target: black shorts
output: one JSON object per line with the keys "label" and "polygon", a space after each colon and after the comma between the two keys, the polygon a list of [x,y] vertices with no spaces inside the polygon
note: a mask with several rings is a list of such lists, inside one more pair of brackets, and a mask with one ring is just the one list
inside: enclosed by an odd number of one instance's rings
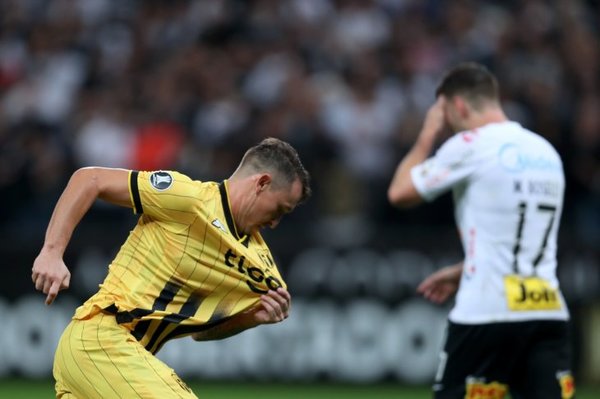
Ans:
{"label": "black shorts", "polygon": [[513,399],[567,399],[574,398],[574,384],[571,372],[571,354],[568,323],[563,321],[536,321],[512,322],[471,325],[448,323],[446,342],[440,357],[440,364],[433,389],[435,399],[497,399],[504,398],[509,391]]}

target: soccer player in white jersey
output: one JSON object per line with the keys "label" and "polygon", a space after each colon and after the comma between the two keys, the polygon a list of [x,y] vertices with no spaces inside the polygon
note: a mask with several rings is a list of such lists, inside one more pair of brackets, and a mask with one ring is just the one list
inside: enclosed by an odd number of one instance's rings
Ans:
{"label": "soccer player in white jersey", "polygon": [[[510,392],[513,399],[562,399],[574,397],[574,384],[570,369],[571,357],[568,333],[569,314],[556,277],[557,236],[563,203],[565,180],[560,156],[545,139],[507,118],[500,104],[496,79],[483,65],[465,62],[448,71],[436,91],[437,99],[428,111],[417,141],[398,166],[388,191],[389,202],[398,207],[410,207],[424,200],[431,201],[448,190],[452,190],[457,222],[464,252],[464,260],[458,264],[443,268],[426,278],[417,289],[424,297],[436,303],[444,302],[456,292],[456,302],[449,315],[447,336],[433,390],[435,399],[484,398],[503,398]],[[448,127],[454,134],[431,156],[437,138]]]}

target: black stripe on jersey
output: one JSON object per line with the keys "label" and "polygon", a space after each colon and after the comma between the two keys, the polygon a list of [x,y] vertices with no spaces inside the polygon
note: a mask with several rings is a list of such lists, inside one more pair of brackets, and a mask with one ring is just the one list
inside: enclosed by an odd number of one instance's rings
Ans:
{"label": "black stripe on jersey", "polygon": [[169,324],[178,324],[194,315],[202,302],[202,298],[196,295],[191,295],[181,309],[180,313],[174,313],[164,316],[159,325],[155,330],[152,336],[145,347],[149,351],[152,353],[156,353],[166,340],[166,338],[157,343],[160,336]]}
{"label": "black stripe on jersey", "polygon": [[[163,333],[166,328],[170,323],[165,320],[165,319],[170,316],[165,316],[161,321],[157,328],[154,331],[153,335],[145,346],[145,349],[154,354],[158,351],[158,348],[163,345],[158,346],[156,344],[159,336]],[[171,317],[171,321],[175,319],[175,317]],[[176,315],[169,315],[174,316]]]}
{"label": "black stripe on jersey", "polygon": [[[151,313],[158,310],[165,310],[167,306],[173,299],[181,287],[181,283],[172,280],[167,282],[157,298],[155,300],[154,304],[153,304]],[[151,320],[144,320],[137,323],[136,327],[133,329],[132,334],[138,341],[141,340],[146,333],[150,325]]]}
{"label": "black stripe on jersey", "polygon": [[146,309],[136,308],[130,311],[119,311],[115,304],[112,304],[107,307],[103,309],[107,312],[115,316],[115,318],[118,324],[128,323],[134,321],[132,320],[138,319],[153,313],[153,311]]}
{"label": "black stripe on jersey", "polygon": [[157,298],[156,298],[152,308],[154,310],[162,310],[166,309],[166,307],[173,299],[182,286],[180,282],[172,280],[167,282]]}
{"label": "black stripe on jersey", "polygon": [[130,175],[130,184],[134,205],[134,214],[143,214],[143,209],[139,192],[138,183],[138,179],[139,171],[132,171]]}
{"label": "black stripe on jersey", "polygon": [[139,341],[141,340],[148,329],[152,320],[142,320],[137,323],[135,327],[131,332],[132,335]]}
{"label": "black stripe on jersey", "polygon": [[170,340],[182,336],[189,335],[193,333],[200,332],[207,330],[216,326],[223,323],[231,318],[232,316],[218,320],[210,321],[201,325],[179,325],[174,328],[171,332],[166,335],[164,339],[155,346],[154,351],[149,351],[155,355],[165,343]]}
{"label": "black stripe on jersey", "polygon": [[227,225],[229,229],[237,240],[240,240],[240,236],[238,234],[229,205],[227,189],[224,181],[219,184],[219,190],[220,192],[222,205]]}
{"label": "black stripe on jersey", "polygon": [[153,312],[152,310],[136,308],[131,311],[127,311],[119,312],[115,315],[116,320],[118,324],[129,323],[137,319],[139,319],[145,316],[152,314]]}

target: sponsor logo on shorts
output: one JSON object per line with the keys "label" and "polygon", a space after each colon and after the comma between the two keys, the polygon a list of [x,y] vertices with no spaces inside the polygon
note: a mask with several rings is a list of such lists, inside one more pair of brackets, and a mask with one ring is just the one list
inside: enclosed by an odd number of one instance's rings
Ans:
{"label": "sponsor logo on shorts", "polygon": [[497,382],[486,383],[484,379],[468,377],[466,383],[466,394],[465,399],[504,399],[508,391],[508,386]]}
{"label": "sponsor logo on shorts", "polygon": [[173,179],[171,175],[167,172],[162,171],[158,171],[150,174],[150,182],[153,187],[157,190],[162,191],[168,189],[172,185]]}
{"label": "sponsor logo on shorts", "polygon": [[559,383],[561,388],[561,399],[569,399],[573,398],[575,392],[575,388],[574,379],[570,371],[561,371],[556,374]]}

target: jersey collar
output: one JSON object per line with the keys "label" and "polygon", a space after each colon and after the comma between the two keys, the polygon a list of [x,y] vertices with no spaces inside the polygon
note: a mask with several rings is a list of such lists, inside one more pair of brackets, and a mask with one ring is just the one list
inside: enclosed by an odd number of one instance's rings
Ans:
{"label": "jersey collar", "polygon": [[244,246],[248,246],[249,239],[249,235],[240,236],[238,232],[232,215],[228,192],[227,185],[227,180],[223,180],[219,185],[219,190],[221,197],[222,206],[224,213],[226,222],[229,230],[233,235],[237,241],[241,242]]}

